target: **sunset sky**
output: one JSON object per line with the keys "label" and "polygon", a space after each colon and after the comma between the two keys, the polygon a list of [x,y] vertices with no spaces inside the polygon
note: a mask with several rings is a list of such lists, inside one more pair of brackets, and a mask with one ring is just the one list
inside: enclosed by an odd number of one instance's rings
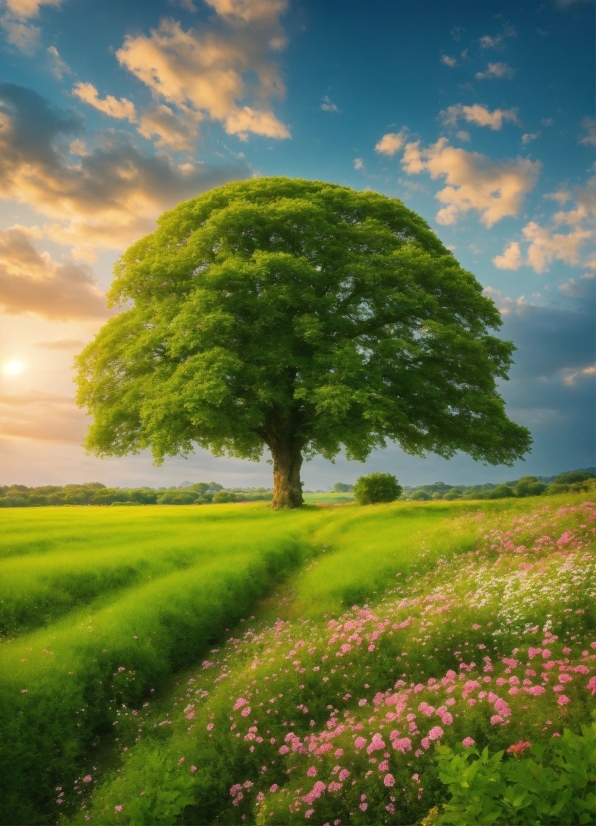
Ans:
{"label": "sunset sky", "polygon": [[166,485],[212,479],[227,486],[272,484],[270,465],[214,458],[203,450],[155,469],[148,455],[102,460],[86,456],[81,446],[87,419],[74,403],[72,360],[109,316],[104,297],[116,258],[130,243],[152,230],[156,216],[181,201],[227,182],[262,174],[325,180],[398,198],[424,217],[464,267],[472,271],[504,314],[501,335],[518,346],[510,381],[501,385],[510,418],[532,429],[533,453],[513,468],[484,466],[462,455],[450,460],[406,457],[396,446],[374,453],[364,465],[339,459],[335,466],[318,457],[303,469],[306,488],[321,488],[375,470],[393,472],[403,484],[498,482],[528,473],[546,475],[594,465],[594,292],[596,269],[596,120],[594,116],[594,4],[583,0],[501,2],[469,0],[0,0],[0,482],[32,485],[92,481],[116,485]]}

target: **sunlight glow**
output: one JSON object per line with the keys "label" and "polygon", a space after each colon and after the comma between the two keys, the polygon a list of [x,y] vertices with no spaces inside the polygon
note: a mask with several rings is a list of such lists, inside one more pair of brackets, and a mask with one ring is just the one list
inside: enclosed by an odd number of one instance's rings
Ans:
{"label": "sunlight glow", "polygon": [[15,358],[16,359],[11,359],[5,362],[2,367],[2,372],[7,376],[14,376],[18,375],[24,371],[25,367],[24,363],[20,360]]}

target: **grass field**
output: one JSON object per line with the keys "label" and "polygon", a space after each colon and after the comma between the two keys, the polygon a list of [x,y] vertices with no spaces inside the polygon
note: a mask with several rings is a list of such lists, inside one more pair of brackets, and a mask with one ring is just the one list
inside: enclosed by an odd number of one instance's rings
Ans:
{"label": "grass field", "polygon": [[469,502],[398,503],[371,507],[307,508],[299,512],[275,513],[260,504],[185,509],[173,507],[7,510],[1,513],[0,588],[1,823],[50,823],[66,818],[80,824],[209,823],[416,823],[447,797],[432,759],[434,741],[454,745],[471,736],[480,747],[505,748],[518,741],[544,739],[588,721],[596,686],[596,573],[593,553],[596,511],[587,494],[536,499]]}

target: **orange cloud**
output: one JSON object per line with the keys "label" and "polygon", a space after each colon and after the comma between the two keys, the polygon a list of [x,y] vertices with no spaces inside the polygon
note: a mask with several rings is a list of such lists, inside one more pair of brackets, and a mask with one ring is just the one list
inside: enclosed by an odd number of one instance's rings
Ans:
{"label": "orange cloud", "polygon": [[419,141],[407,143],[401,163],[406,173],[411,175],[427,171],[434,180],[444,177],[447,185],[434,196],[446,206],[437,213],[437,221],[446,226],[455,223],[460,216],[471,210],[479,211],[481,222],[489,228],[504,217],[517,215],[524,196],[533,188],[541,168],[541,163],[519,158],[515,160],[494,161],[486,156],[450,146],[444,137],[426,149],[422,149]]}
{"label": "orange cloud", "polygon": [[95,108],[111,117],[118,119],[125,119],[131,122],[136,122],[136,110],[134,104],[126,98],[118,99],[108,94],[104,100],[100,98],[97,90],[92,84],[88,83],[78,82],[73,89],[73,94],[80,99]]}
{"label": "orange cloud", "polygon": [[449,107],[440,113],[441,118],[446,125],[456,125],[459,119],[463,119],[468,122],[481,126],[489,127],[493,130],[500,130],[505,122],[509,121],[517,124],[516,108],[507,110],[496,109],[491,112],[487,107],[480,104],[474,104],[470,106],[458,104]]}
{"label": "orange cloud", "polygon": [[39,253],[31,242],[32,233],[21,227],[14,227],[0,232],[0,305],[5,313],[17,315],[22,314],[35,314],[53,320],[105,318],[110,314],[106,307],[105,297],[97,287],[96,281],[88,268],[67,260],[57,263],[51,259],[48,253]]}
{"label": "orange cloud", "polygon": [[[222,123],[226,132],[246,139],[249,133],[280,139],[291,137],[288,128],[279,121],[267,105],[268,99],[284,97],[285,88],[277,67],[270,60],[268,50],[274,40],[280,46],[278,26],[271,27],[275,17],[286,5],[273,2],[243,2],[236,0],[215,0],[211,3],[220,14],[234,15],[246,22],[262,23],[267,25],[237,26],[224,34],[214,31],[203,34],[191,29],[184,31],[178,21],[165,19],[149,36],[128,36],[116,54],[118,61],[143,82],[157,98],[183,110],[189,109]],[[250,105],[246,101],[248,90],[244,77],[253,72],[259,81],[254,92],[255,103]]]}
{"label": "orange cloud", "polygon": [[73,399],[66,396],[34,390],[29,390],[14,394],[0,394],[0,435],[7,436],[65,443],[82,444],[88,423],[85,416],[76,406]]}
{"label": "orange cloud", "polygon": [[398,152],[405,143],[406,135],[405,128],[396,133],[387,133],[379,140],[375,146],[375,151],[381,154],[392,156]]}

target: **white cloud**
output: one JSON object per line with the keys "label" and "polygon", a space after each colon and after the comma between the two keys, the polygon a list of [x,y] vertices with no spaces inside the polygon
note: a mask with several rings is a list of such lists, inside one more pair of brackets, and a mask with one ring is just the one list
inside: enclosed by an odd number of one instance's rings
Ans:
{"label": "white cloud", "polygon": [[324,96],[323,101],[319,108],[324,111],[340,113],[340,110],[336,104],[332,102],[328,96]]}
{"label": "white cloud", "polygon": [[355,170],[363,170],[364,168],[364,163],[362,158],[355,158],[353,162],[353,166]]}
{"label": "white cloud", "polygon": [[540,132],[536,133],[527,133],[523,134],[521,139],[523,145],[526,145],[532,141],[538,138],[540,134]]}
{"label": "white cloud", "polygon": [[403,147],[406,139],[406,132],[404,128],[397,133],[387,133],[379,140],[375,146],[375,152],[389,156],[393,156]]}
{"label": "white cloud", "polygon": [[69,67],[61,57],[56,47],[51,46],[45,50],[48,57],[51,72],[57,80],[62,80],[64,76],[72,73]]}
{"label": "white cloud", "polygon": [[456,133],[456,137],[460,140],[465,142],[469,142],[471,139],[470,133],[465,130],[460,130]]}
{"label": "white cloud", "polygon": [[[582,262],[582,252],[586,243],[596,238],[596,177],[589,180],[586,186],[576,188],[573,195],[566,190],[550,193],[547,197],[563,205],[573,198],[574,202],[573,208],[556,212],[553,216],[549,225],[544,226],[535,221],[531,221],[522,228],[523,239],[527,245],[524,257],[518,242],[510,243],[501,256],[492,259],[496,266],[502,269],[516,269],[523,264],[530,266],[538,273],[548,271],[550,265],[557,260],[569,265],[580,265],[589,269],[596,265],[596,256],[590,256]],[[565,232],[560,230],[565,227],[569,229]]]}
{"label": "white cloud", "polygon": [[492,37],[488,35],[479,38],[479,43],[481,48],[484,49],[492,48],[500,51],[503,47],[503,36],[499,35]]}
{"label": "white cloud", "polygon": [[7,42],[12,45],[24,54],[31,55],[35,52],[39,45],[40,29],[27,21],[31,18],[38,17],[41,5],[55,6],[61,5],[62,0],[4,0],[2,7],[5,11],[0,17],[0,26],[5,32]]}
{"label": "white cloud", "polygon": [[[279,71],[269,58],[270,41],[280,44],[279,27],[273,11],[285,8],[284,4],[273,2],[252,2],[237,0],[214,0],[212,4],[219,13],[241,21],[224,34],[208,31],[183,30],[179,22],[165,19],[150,35],[127,36],[123,45],[116,53],[118,61],[147,86],[155,97],[184,111],[193,110],[202,117],[206,116],[222,123],[226,132],[244,139],[251,133],[277,139],[290,138],[288,127],[279,121],[268,106],[269,99],[284,97],[285,89]],[[245,102],[250,89],[244,78],[254,75],[258,82],[251,84],[254,106]]]}
{"label": "white cloud", "polygon": [[440,59],[440,62],[452,68],[456,66],[457,62],[456,58],[446,55],[442,55]]}
{"label": "white cloud", "polygon": [[496,109],[491,112],[486,106],[480,104],[466,105],[459,104],[450,106],[439,114],[445,124],[455,126],[460,118],[475,125],[488,127],[495,131],[500,130],[505,122],[518,123],[517,116],[517,110],[514,108],[506,110]]}
{"label": "white cloud", "polygon": [[524,264],[521,252],[519,242],[511,242],[500,256],[495,256],[492,260],[496,267],[500,269],[515,270]]}
{"label": "white cloud", "polygon": [[585,145],[592,146],[596,146],[596,119],[587,117],[582,120],[582,126],[587,133],[580,141],[580,143]]}
{"label": "white cloud", "polygon": [[78,82],[73,89],[73,94],[84,102],[107,115],[116,119],[124,119],[135,123],[137,115],[134,104],[126,98],[118,99],[109,94],[103,99],[99,98],[98,90],[90,83]]}
{"label": "white cloud", "polygon": [[447,225],[455,223],[460,216],[471,210],[480,212],[480,219],[485,226],[490,227],[504,217],[517,215],[524,196],[533,188],[541,168],[541,163],[518,158],[514,160],[494,161],[486,156],[450,146],[444,137],[426,149],[422,149],[419,141],[407,143],[402,160],[402,164],[407,174],[417,174],[428,171],[433,181],[444,177],[447,185],[434,196],[446,206],[437,213],[437,220],[440,224]]}
{"label": "white cloud", "polygon": [[164,104],[158,104],[142,114],[138,126],[139,133],[144,137],[153,141],[157,147],[169,147],[175,151],[192,151],[197,136],[198,124],[201,119],[201,114],[187,108],[180,108],[176,111]]}
{"label": "white cloud", "polygon": [[506,63],[498,62],[496,63],[489,63],[485,72],[479,72],[475,74],[476,79],[480,80],[484,79],[505,78],[509,79],[513,77],[515,70]]}

